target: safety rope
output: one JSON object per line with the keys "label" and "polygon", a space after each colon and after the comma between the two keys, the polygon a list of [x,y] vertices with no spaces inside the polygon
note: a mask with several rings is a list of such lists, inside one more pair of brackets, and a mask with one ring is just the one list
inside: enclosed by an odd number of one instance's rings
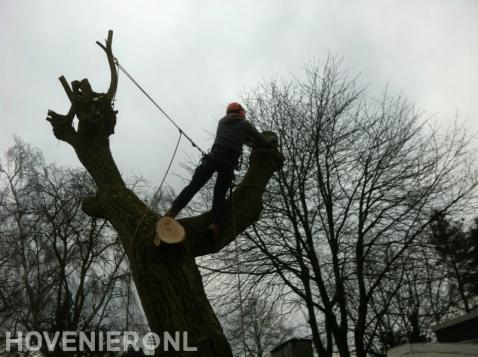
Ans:
{"label": "safety rope", "polygon": [[158,188],[155,192],[152,199],[151,200],[150,204],[146,207],[145,211],[138,224],[135,230],[131,239],[131,245],[137,233],[140,226],[143,222],[149,210],[150,210],[159,202],[160,198],[161,197],[160,192],[167,176],[171,167],[177,152],[183,134],[185,133],[181,132],[180,132],[174,151],[169,163],[168,167]]}
{"label": "safety rope", "polygon": [[131,274],[132,276],[131,270],[128,274],[128,278],[127,303],[126,313],[125,322],[125,331],[129,331],[129,321],[130,301],[131,283]]}
{"label": "safety rope", "polygon": [[[130,270],[128,273],[127,294],[127,296],[125,320],[125,331],[129,331],[130,306],[130,302],[131,282],[131,278],[132,274]],[[116,101],[117,90],[116,92],[115,90],[113,97],[111,101],[112,107],[114,109]],[[118,74],[118,69],[119,67],[117,65],[117,72]],[[119,83],[119,75],[118,77],[118,85]]]}
{"label": "safety rope", "polygon": [[[167,168],[159,186],[155,192],[148,206],[147,206],[143,215],[139,221],[132,236],[130,245],[132,244],[136,235],[148,212],[150,210],[158,203],[161,197],[160,193],[163,185],[168,175],[173,162],[175,158],[183,135],[191,142],[192,146],[196,148],[204,155],[203,150],[198,146],[193,141],[174,121],[139,84],[126,70],[119,62],[115,56],[114,61],[118,69],[119,69],[128,77],[165,116],[178,130],[179,134],[177,142],[173,153],[170,160]],[[127,313],[127,318],[129,313],[129,302],[128,300]],[[116,99],[116,94],[112,101],[113,106]],[[126,321],[128,324],[128,317]]]}
{"label": "safety rope", "polygon": [[[144,220],[147,214],[147,212],[159,202],[161,196],[160,194],[163,185],[168,175],[173,162],[177,153],[178,148],[183,135],[187,136],[173,121],[173,124],[177,127],[179,132],[179,136],[172,156],[169,162],[168,166],[159,186],[155,192],[152,198],[150,203],[147,207],[136,228],[131,239],[131,244],[132,244],[137,233],[139,228]],[[114,58],[117,69],[117,73],[120,68],[133,82],[161,111],[171,122],[172,120],[141,87],[134,79],[120,64],[116,58]],[[131,292],[131,271],[128,275],[127,307],[126,309],[125,324],[125,330],[128,331],[129,327],[130,310]],[[116,99],[116,92],[112,100],[112,106],[114,106]],[[195,144],[188,138],[197,149],[202,152],[202,150]],[[118,78],[119,81],[119,75]]]}
{"label": "safety rope", "polygon": [[[161,196],[159,195],[163,185],[171,167],[177,152],[183,134],[191,144],[191,145],[200,151],[204,158],[206,154],[182,129],[157,103],[142,87],[125,68],[121,65],[115,56],[114,61],[117,66],[136,86],[179,131],[179,135],[177,143],[167,169],[159,186],[154,195],[149,205],[146,209],[135,230],[131,240],[132,243],[137,233],[139,228],[150,209],[159,202]],[[242,285],[240,277],[240,267],[239,269],[240,262],[239,249],[237,239],[234,239],[235,243],[236,262],[238,282],[238,286],[240,309],[241,320],[242,340],[244,356],[246,357],[246,344],[244,316],[242,297]],[[237,237],[237,229],[232,188],[231,184],[230,191],[232,209],[234,237]],[[129,290],[128,293],[128,303],[126,324],[129,325]]]}
{"label": "safety rope", "polygon": [[119,62],[115,56],[114,60],[117,66],[135,85],[156,107],[178,130],[182,134],[186,137],[186,139],[190,142],[192,146],[199,150],[204,157],[205,153],[186,133],[182,129],[157,103],[143,88],[133,77]]}
{"label": "safety rope", "polygon": [[[137,233],[147,214],[149,210],[151,210],[159,201],[161,196],[160,193],[163,185],[165,181],[173,162],[177,152],[177,151],[183,134],[184,133],[180,132],[174,151],[166,171],[158,188],[153,196],[150,203],[146,208],[144,213],[137,225],[134,232],[130,242],[130,250],[133,243]],[[130,271],[128,278],[127,306],[126,313],[126,331],[129,331],[129,321],[130,301],[131,277],[132,273]]]}
{"label": "safety rope", "polygon": [[230,189],[230,197],[231,199],[233,227],[235,248],[236,268],[236,272],[238,283],[239,304],[240,308],[241,328],[242,336],[243,352],[245,357],[247,356],[246,351],[246,344],[245,329],[244,316],[242,294],[242,283],[240,277],[240,260],[239,249],[237,239],[237,227],[235,209],[233,195],[233,184],[231,184]]}

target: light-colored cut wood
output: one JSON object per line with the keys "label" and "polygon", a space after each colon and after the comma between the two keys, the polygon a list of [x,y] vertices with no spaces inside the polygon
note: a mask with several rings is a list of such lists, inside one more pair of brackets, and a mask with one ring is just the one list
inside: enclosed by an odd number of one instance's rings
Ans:
{"label": "light-colored cut wood", "polygon": [[184,228],[175,220],[169,217],[163,217],[159,219],[156,225],[156,234],[154,240],[154,245],[159,246],[161,241],[165,243],[172,244],[180,243],[185,239],[186,235]]}

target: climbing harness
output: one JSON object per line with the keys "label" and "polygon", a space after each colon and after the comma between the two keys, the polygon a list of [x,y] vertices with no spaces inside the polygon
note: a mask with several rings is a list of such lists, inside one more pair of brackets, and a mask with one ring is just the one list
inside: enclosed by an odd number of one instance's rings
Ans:
{"label": "climbing harness", "polygon": [[173,119],[158,105],[156,101],[152,98],[123,66],[119,62],[115,56],[114,60],[116,65],[136,86],[156,107],[160,111],[178,130],[180,134],[184,135],[186,139],[190,142],[193,147],[200,151],[202,155],[205,155],[205,152],[191,139]]}

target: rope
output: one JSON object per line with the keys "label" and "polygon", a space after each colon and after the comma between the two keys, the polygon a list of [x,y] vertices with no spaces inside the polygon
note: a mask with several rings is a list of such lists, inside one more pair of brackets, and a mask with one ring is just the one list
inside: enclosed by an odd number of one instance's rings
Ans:
{"label": "rope", "polygon": [[232,209],[232,213],[233,225],[235,249],[236,265],[236,271],[238,282],[238,288],[240,309],[241,325],[242,338],[243,350],[244,356],[246,357],[246,341],[245,332],[244,315],[242,297],[242,285],[240,277],[240,262],[239,249],[237,241],[237,228],[235,211],[234,204],[232,185],[230,187],[230,193]]}
{"label": "rope", "polygon": [[[177,153],[178,148],[183,135],[190,141],[192,145],[198,149],[204,156],[204,153],[169,116],[149,95],[123,67],[115,57],[114,60],[117,67],[148,97],[153,103],[173,124],[178,130],[179,134],[177,142],[172,156],[169,163],[166,171],[157,190],[156,190],[150,203],[146,208],[144,213],[135,229],[135,230],[131,239],[131,245],[137,233],[139,228],[147,214],[150,209],[158,203],[161,196],[159,194],[166,179],[171,167]],[[116,99],[116,92],[112,102]],[[128,310],[129,308],[129,301],[128,303]]]}
{"label": "rope", "polygon": [[180,131],[178,139],[172,156],[169,163],[166,171],[158,188],[153,196],[153,197],[152,201],[150,205],[151,206],[150,208],[154,206],[159,202],[160,196],[156,198],[160,192],[167,176],[169,172],[177,152],[182,136],[186,134]]}
{"label": "rope", "polygon": [[[160,196],[158,197],[176,155],[183,134],[191,144],[191,145],[200,151],[203,156],[207,155],[182,129],[157,103],[142,87],[134,78],[119,62],[117,58],[113,58],[117,66],[136,86],[179,131],[179,135],[174,152],[169,163],[168,167],[158,188],[153,196],[149,206],[146,209],[135,230],[130,243],[132,243],[136,235],[139,228],[151,207],[158,203]],[[239,265],[240,264],[239,249],[237,239],[234,239],[235,243],[236,262],[238,282],[239,297],[241,321],[242,336],[242,340],[244,356],[246,357],[246,343],[244,321],[244,315],[242,299],[242,282],[241,284]],[[234,237],[237,237],[237,231],[236,220],[232,190],[232,185],[230,188],[230,193],[232,206],[233,222]],[[129,305],[129,290],[128,292],[128,304],[126,324],[128,325]]]}
{"label": "rope", "polygon": [[177,152],[183,134],[185,133],[181,132],[180,132],[174,151],[169,163],[168,167],[158,188],[153,196],[153,197],[150,203],[146,208],[144,213],[139,222],[135,230],[131,239],[131,245],[137,233],[140,226],[143,222],[149,210],[155,205],[159,202],[159,198],[162,196],[157,197],[159,194],[171,167]]}
{"label": "rope", "polygon": [[179,132],[185,136],[188,141],[192,144],[192,146],[199,150],[204,157],[205,153],[186,133],[182,129],[157,103],[142,87],[125,68],[121,65],[115,56],[114,60],[119,69],[134,83],[139,90],[143,93],[170,122],[177,128]]}
{"label": "rope", "polygon": [[[128,274],[127,297],[125,323],[125,329],[123,330],[127,331],[129,330],[130,306],[130,302],[131,282],[131,270]],[[114,104],[115,106],[117,92],[115,91],[114,95],[112,99],[112,107],[114,110]],[[116,62],[117,68],[117,72],[119,72],[118,69],[119,68],[117,63]],[[118,83],[119,81],[119,75],[118,77]]]}
{"label": "rope", "polygon": [[128,331],[129,329],[129,322],[130,300],[131,282],[131,272],[129,272],[128,275],[128,282],[127,301],[126,317],[125,322],[125,330]]}
{"label": "rope", "polygon": [[[179,134],[177,142],[172,156],[169,162],[168,166],[159,186],[155,192],[152,199],[150,203],[147,207],[136,228],[131,239],[131,244],[132,244],[140,226],[144,220],[149,210],[158,203],[161,196],[159,194],[166,179],[176,155],[183,135],[187,137],[190,142],[200,151],[202,152],[202,150],[194,144],[190,138],[173,122],[174,125],[178,128]],[[130,295],[131,287],[131,271],[128,275],[128,282],[127,303],[125,323],[127,332],[129,326]],[[152,99],[139,85],[124,69],[119,63],[115,57],[115,63],[119,69],[120,69],[143,91],[146,95],[162,112],[166,117],[172,121],[169,117]],[[112,100],[113,107],[116,99],[116,92]]]}

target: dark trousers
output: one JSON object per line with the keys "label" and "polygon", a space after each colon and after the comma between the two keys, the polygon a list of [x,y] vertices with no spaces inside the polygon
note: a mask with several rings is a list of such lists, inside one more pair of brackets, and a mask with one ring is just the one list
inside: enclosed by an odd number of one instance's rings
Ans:
{"label": "dark trousers", "polygon": [[172,205],[172,211],[179,213],[189,202],[194,196],[208,181],[215,172],[218,172],[214,190],[212,208],[212,223],[222,224],[224,220],[225,198],[227,191],[231,185],[234,175],[234,167],[233,158],[230,160],[226,160],[222,157],[216,159],[214,156],[208,155],[203,158],[203,159],[198,167],[197,167],[189,184],[185,187],[174,201]]}

